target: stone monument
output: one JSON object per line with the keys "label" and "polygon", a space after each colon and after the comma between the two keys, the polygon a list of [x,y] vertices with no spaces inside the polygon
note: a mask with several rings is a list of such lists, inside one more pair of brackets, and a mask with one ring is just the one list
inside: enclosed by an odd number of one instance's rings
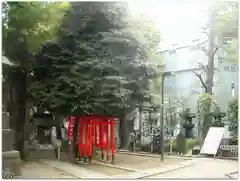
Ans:
{"label": "stone monument", "polygon": [[9,117],[8,113],[4,112],[2,112],[2,178],[4,179],[8,178],[12,178],[16,177],[21,176],[21,168],[20,166],[21,162],[19,153],[20,152],[13,149],[14,146],[15,132],[14,130],[10,129],[9,122]]}

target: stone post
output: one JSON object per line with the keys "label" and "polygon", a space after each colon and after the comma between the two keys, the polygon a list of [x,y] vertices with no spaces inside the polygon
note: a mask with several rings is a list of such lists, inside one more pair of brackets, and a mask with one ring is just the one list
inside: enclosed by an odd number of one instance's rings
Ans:
{"label": "stone post", "polygon": [[15,133],[15,131],[11,129],[9,129],[9,117],[8,113],[4,112],[2,114],[2,178],[12,178],[16,177],[21,176],[21,165],[20,167],[21,162],[19,153],[20,152],[13,149],[14,145]]}

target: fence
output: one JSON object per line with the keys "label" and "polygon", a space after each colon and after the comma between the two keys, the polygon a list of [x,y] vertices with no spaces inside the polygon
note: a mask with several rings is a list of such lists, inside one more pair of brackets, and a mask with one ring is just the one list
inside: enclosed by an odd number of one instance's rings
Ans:
{"label": "fence", "polygon": [[224,157],[238,157],[238,145],[220,145],[219,154],[219,156]]}

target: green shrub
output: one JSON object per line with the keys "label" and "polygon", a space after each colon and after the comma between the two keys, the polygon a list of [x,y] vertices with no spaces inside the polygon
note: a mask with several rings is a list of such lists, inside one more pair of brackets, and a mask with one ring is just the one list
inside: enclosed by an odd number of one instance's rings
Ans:
{"label": "green shrub", "polygon": [[189,151],[190,150],[195,146],[199,144],[199,140],[197,139],[187,139],[186,146],[186,151]]}
{"label": "green shrub", "polygon": [[[186,144],[185,153],[186,153],[190,150],[195,146],[199,144],[199,140],[194,138],[195,139],[186,139]],[[166,141],[164,144],[164,148],[165,152],[170,152],[170,141]],[[172,152],[177,152],[177,147],[176,140],[174,140],[172,144]]]}

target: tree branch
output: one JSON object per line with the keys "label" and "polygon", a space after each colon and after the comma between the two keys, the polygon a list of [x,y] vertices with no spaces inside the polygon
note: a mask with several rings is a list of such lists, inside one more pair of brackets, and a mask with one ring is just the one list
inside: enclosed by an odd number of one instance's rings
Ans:
{"label": "tree branch", "polygon": [[208,27],[199,27],[204,31],[202,33],[206,34],[207,38],[209,34],[207,31]]}
{"label": "tree branch", "polygon": [[200,47],[202,46],[197,45],[197,47],[208,55],[208,50],[204,47]]}
{"label": "tree branch", "polygon": [[213,57],[217,51],[227,43],[224,43],[220,45],[216,47],[216,48],[213,53]]}
{"label": "tree branch", "polygon": [[207,87],[203,80],[202,76],[200,76],[202,75],[196,72],[192,71],[198,78],[200,81],[200,82],[202,85],[205,91],[206,93],[207,91]]}
{"label": "tree branch", "polygon": [[203,42],[198,44],[198,45],[202,45],[206,43],[207,42],[209,41],[207,40],[203,41]]}
{"label": "tree branch", "polygon": [[208,40],[205,41],[195,46],[197,46],[201,51],[202,49],[203,53],[204,51],[207,56],[209,52],[208,53],[208,49],[202,46],[199,46],[205,44]]}
{"label": "tree branch", "polygon": [[201,69],[202,67],[206,73],[209,71],[208,65],[204,65],[200,62],[197,62],[197,63]]}

